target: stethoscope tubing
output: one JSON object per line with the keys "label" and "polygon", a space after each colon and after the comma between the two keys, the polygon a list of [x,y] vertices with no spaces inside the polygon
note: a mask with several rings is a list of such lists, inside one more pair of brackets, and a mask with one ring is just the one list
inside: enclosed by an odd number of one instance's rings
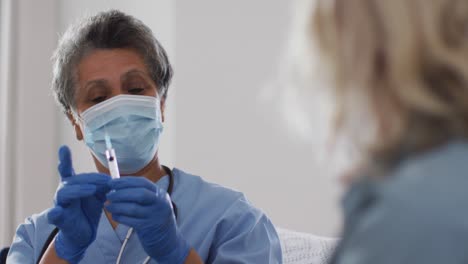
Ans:
{"label": "stethoscope tubing", "polygon": [[[129,228],[129,229],[124,240],[122,245],[119,251],[118,257],[116,261],[116,264],[120,264],[123,253],[130,238],[133,232],[133,228]],[[168,167],[164,166],[163,167],[169,177],[169,185],[167,191],[170,197],[172,194],[173,186],[174,184],[173,173]],[[171,198],[171,201],[176,219],[177,219],[177,208],[175,204]],[[143,264],[145,264],[149,263],[150,259],[151,259],[150,256],[146,256],[148,257],[143,261]]]}

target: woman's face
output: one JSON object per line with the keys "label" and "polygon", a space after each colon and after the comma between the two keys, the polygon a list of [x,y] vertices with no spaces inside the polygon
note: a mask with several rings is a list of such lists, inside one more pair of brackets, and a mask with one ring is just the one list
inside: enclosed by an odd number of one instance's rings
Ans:
{"label": "woman's face", "polygon": [[[127,49],[99,49],[92,52],[85,56],[78,65],[78,82],[75,95],[76,110],[78,115],[87,109],[114,96],[124,94],[152,96],[157,96],[157,89],[156,85],[151,78],[142,58],[135,51]],[[73,119],[72,121],[75,126],[76,135],[78,140],[82,140],[83,136],[81,129]],[[162,119],[164,122],[164,100],[161,99],[161,105]]]}

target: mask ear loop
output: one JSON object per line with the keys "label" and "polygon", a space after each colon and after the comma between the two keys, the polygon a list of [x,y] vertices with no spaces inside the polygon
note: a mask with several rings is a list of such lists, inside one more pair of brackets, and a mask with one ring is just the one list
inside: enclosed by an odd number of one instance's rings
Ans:
{"label": "mask ear loop", "polygon": [[73,125],[78,125],[84,134],[84,121],[79,115],[77,112],[70,108],[68,111],[69,115],[71,116]]}
{"label": "mask ear loop", "polygon": [[162,102],[159,96],[156,96],[156,104],[157,108],[156,113],[156,120],[161,127],[162,130],[164,127],[162,115],[163,108],[162,110],[161,102]]}
{"label": "mask ear loop", "polygon": [[71,109],[67,111],[68,112],[72,119],[72,124],[74,127],[75,130],[77,125],[81,131],[83,139],[82,137],[82,139],[85,144],[86,144],[88,136],[86,135],[85,122],[84,120],[75,110]]}

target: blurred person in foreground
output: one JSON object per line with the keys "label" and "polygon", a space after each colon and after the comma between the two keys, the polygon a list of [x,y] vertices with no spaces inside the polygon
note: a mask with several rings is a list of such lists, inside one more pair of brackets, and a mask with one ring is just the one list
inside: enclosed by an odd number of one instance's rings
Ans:
{"label": "blurred person in foreground", "polygon": [[[413,264],[468,263],[468,139],[468,0],[317,0],[307,1],[310,5],[303,21],[302,38],[297,49],[304,55],[293,58],[302,60],[296,73],[307,81],[290,90],[298,94],[328,92],[335,108],[333,114],[334,140],[345,139],[359,155],[359,169],[346,176],[347,193],[343,198],[344,228],[341,241],[330,263],[335,264]],[[310,97],[305,107],[313,107],[310,103],[315,97]]]}

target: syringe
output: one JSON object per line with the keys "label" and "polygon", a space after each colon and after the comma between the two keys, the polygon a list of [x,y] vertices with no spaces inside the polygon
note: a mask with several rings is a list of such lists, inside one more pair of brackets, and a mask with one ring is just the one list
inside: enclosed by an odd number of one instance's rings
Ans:
{"label": "syringe", "polygon": [[108,164],[109,171],[111,176],[113,179],[120,178],[120,175],[117,160],[116,156],[115,151],[112,147],[111,141],[110,138],[106,132],[105,137],[105,141],[107,150],[106,151],[106,156]]}

